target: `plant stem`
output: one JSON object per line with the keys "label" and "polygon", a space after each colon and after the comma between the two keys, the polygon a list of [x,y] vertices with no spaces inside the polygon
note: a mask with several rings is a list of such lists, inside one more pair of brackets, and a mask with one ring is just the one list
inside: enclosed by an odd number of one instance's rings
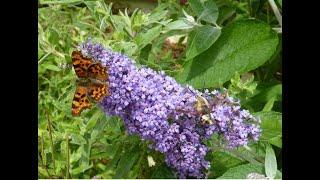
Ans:
{"label": "plant stem", "polygon": [[45,113],[46,112],[48,123],[48,127],[50,140],[51,144],[52,153],[53,167],[55,171],[55,164],[54,151],[54,147],[52,135],[51,125],[51,121],[49,117],[49,115],[46,109]]}
{"label": "plant stem", "polygon": [[252,150],[251,149],[247,149],[246,147],[247,153],[248,151],[250,155],[251,154],[254,158],[255,159],[261,163],[265,164],[264,163],[264,158],[261,157],[252,152]]}
{"label": "plant stem", "polygon": [[83,24],[91,27],[98,32],[106,39],[107,37],[104,32],[103,33],[100,29],[93,25],[89,23],[83,22],[84,21],[80,22]]}
{"label": "plant stem", "polygon": [[274,1],[275,0],[268,0],[269,3],[278,21],[281,27],[282,27],[282,17],[279,10]]}
{"label": "plant stem", "polygon": [[50,178],[50,175],[45,165],[44,164],[42,159],[39,153],[38,154],[38,159],[40,160],[42,168],[45,169],[46,172],[48,177]]}
{"label": "plant stem", "polygon": [[248,3],[249,15],[252,16],[251,1],[252,0],[247,0]]}
{"label": "plant stem", "polygon": [[222,27],[221,27],[216,23],[213,24],[215,25],[217,29],[222,29]]}
{"label": "plant stem", "polygon": [[268,5],[267,8],[267,23],[270,24],[270,9]]}
{"label": "plant stem", "polygon": [[244,154],[240,152],[235,149],[228,149],[224,147],[220,146],[215,146],[211,148],[212,152],[217,151],[225,151],[230,153],[237,157],[238,157],[253,164],[264,164],[264,161],[252,154],[252,152],[250,152],[250,155]]}
{"label": "plant stem", "polygon": [[143,158],[147,157],[146,156],[146,151],[147,147],[146,143],[143,143],[142,145],[143,147],[143,151],[140,155],[140,157],[137,162],[136,164],[137,164],[136,168],[135,167],[134,173],[136,171],[140,171],[140,173],[142,169],[138,170],[135,169],[139,167],[141,167],[141,163],[143,162]]}
{"label": "plant stem", "polygon": [[282,31],[282,28],[271,28],[278,33],[280,33],[281,35]]}
{"label": "plant stem", "polygon": [[[42,132],[41,141],[41,154],[43,158],[44,156],[44,141],[43,134]],[[43,163],[46,164],[46,162]]]}
{"label": "plant stem", "polygon": [[238,157],[239,157],[253,164],[261,164],[262,162],[257,161],[255,158],[247,156],[247,155],[241,153],[236,150],[227,150],[230,152]]}
{"label": "plant stem", "polygon": [[40,155],[39,156],[39,157],[41,161],[42,166],[46,171],[48,175],[49,179],[51,176],[46,166],[46,164],[43,159],[43,158],[41,158],[42,155],[42,157],[44,157],[45,156],[44,153],[44,143],[43,134],[42,132],[41,140],[41,156]]}
{"label": "plant stem", "polygon": [[65,4],[78,3],[83,1],[81,0],[67,0],[65,1],[45,1],[41,2],[41,5],[58,4]]}
{"label": "plant stem", "polygon": [[257,69],[256,72],[256,76],[258,80],[258,81],[262,81],[259,69]]}
{"label": "plant stem", "polygon": [[67,167],[66,176],[69,180],[70,176],[70,169],[69,171],[70,167],[70,158],[69,143],[69,136],[70,135],[66,134],[66,142],[67,156]]}
{"label": "plant stem", "polygon": [[41,58],[38,62],[39,65],[45,58],[51,54],[51,52],[46,53],[42,58],[41,56]]}

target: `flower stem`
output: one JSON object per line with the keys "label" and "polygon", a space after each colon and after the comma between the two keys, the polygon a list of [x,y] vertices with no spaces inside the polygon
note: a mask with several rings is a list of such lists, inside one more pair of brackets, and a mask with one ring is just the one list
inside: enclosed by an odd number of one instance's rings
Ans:
{"label": "flower stem", "polygon": [[51,122],[50,117],[49,119],[49,115],[46,109],[46,113],[48,122],[48,127],[50,140],[51,144],[52,153],[53,167],[55,172],[55,164],[54,151],[54,147],[52,135]]}
{"label": "flower stem", "polygon": [[275,0],[268,0],[269,3],[278,21],[281,27],[282,27],[282,17],[279,10],[274,1]]}
{"label": "flower stem", "polygon": [[70,135],[66,134],[66,143],[67,157],[67,165],[66,176],[68,180],[70,177],[70,169],[69,171],[70,167],[70,158],[69,143],[69,136]]}
{"label": "flower stem", "polygon": [[252,11],[251,4],[251,0],[247,0],[249,12],[249,15],[252,16]]}
{"label": "flower stem", "polygon": [[249,156],[239,152],[236,150],[227,150],[230,152],[238,157],[239,157],[253,164],[260,164],[263,163],[258,161],[253,157]]}
{"label": "flower stem", "polygon": [[[41,141],[41,157],[39,154],[39,158],[41,162],[42,167],[46,170],[48,176],[50,179],[51,176],[46,166],[46,164],[43,159],[45,155],[44,152],[44,141],[43,134],[42,132]],[[41,158],[42,155],[43,158]]]}
{"label": "flower stem", "polygon": [[41,58],[38,62],[39,65],[45,58],[51,54],[51,52],[46,53],[44,56],[41,57]]}

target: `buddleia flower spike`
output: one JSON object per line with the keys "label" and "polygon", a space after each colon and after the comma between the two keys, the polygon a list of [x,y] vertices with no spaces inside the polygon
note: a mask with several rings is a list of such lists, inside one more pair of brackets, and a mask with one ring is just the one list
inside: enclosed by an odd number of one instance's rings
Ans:
{"label": "buddleia flower spike", "polygon": [[[246,110],[241,110],[239,105],[234,105],[234,102],[229,99],[220,92],[208,93],[202,94],[191,87],[181,85],[163,72],[157,72],[147,67],[143,66],[138,68],[133,60],[124,55],[105,48],[100,44],[87,41],[80,45],[81,52],[89,57],[96,59],[104,66],[108,66],[110,96],[106,96],[99,104],[108,116],[118,116],[122,118],[125,124],[126,129],[129,134],[138,134],[142,139],[151,142],[149,147],[164,154],[167,165],[177,170],[180,179],[189,177],[198,178],[206,178],[206,170],[210,167],[210,163],[205,159],[208,149],[204,142],[208,138],[215,133],[221,134],[225,139],[228,146],[232,148],[242,145],[247,144],[250,139],[256,140],[259,136],[260,130],[258,125],[251,125],[247,119],[252,119],[252,115]],[[208,102],[209,108],[207,114],[217,123],[207,124],[201,124],[201,117],[195,108],[198,96],[203,97]]]}

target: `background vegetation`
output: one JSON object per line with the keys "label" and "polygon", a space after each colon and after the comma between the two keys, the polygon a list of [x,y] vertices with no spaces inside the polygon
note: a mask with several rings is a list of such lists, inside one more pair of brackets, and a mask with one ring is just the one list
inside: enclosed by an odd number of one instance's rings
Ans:
{"label": "background vegetation", "polygon": [[[240,99],[244,108],[248,109],[261,118],[263,132],[259,142],[248,146],[232,150],[226,149],[213,140],[207,143],[212,150],[206,158],[211,162],[208,178],[245,178],[248,173],[254,172],[270,177],[281,178],[282,129],[281,106],[282,99],[281,64],[281,17],[282,0],[211,0],[203,1],[197,0],[119,1],[111,1],[55,0],[51,1],[39,0],[38,43],[38,96],[39,100],[38,107],[38,160],[39,178],[177,178],[175,171],[165,165],[162,154],[148,149],[145,143],[135,136],[127,136],[122,119],[106,116],[97,107],[83,112],[81,117],[72,117],[70,108],[75,89],[76,76],[72,68],[70,55],[75,46],[89,37],[116,51],[121,52],[136,60],[138,64],[146,65],[156,70],[163,70],[183,84],[187,83],[201,90],[205,88],[213,89],[223,87],[227,88],[232,95]],[[156,165],[149,162],[151,156]]]}

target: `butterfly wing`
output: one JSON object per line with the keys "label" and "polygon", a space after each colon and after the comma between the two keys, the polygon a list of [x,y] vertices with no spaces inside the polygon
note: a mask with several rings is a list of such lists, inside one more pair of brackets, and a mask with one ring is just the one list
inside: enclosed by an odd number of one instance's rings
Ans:
{"label": "butterfly wing", "polygon": [[77,85],[77,86],[73,100],[72,105],[72,115],[75,116],[79,116],[83,109],[90,108],[91,106],[89,99],[87,95],[88,91],[87,87],[86,87],[82,85]]}
{"label": "butterfly wing", "polygon": [[87,70],[88,68],[92,63],[93,62],[92,59],[86,58],[82,55],[80,51],[73,51],[72,54],[72,61],[75,72],[79,78],[85,78],[89,75],[87,75]]}
{"label": "butterfly wing", "polygon": [[96,102],[100,102],[104,97],[109,96],[109,87],[107,83],[108,75],[107,67],[102,66],[101,63],[93,63],[95,64],[91,64],[88,68],[88,77],[91,78],[88,89],[88,96]]}
{"label": "butterfly wing", "polygon": [[88,96],[96,102],[100,102],[104,97],[109,96],[109,87],[107,83],[104,83],[91,81],[89,84],[88,89]]}
{"label": "butterfly wing", "polygon": [[194,106],[194,107],[197,111],[198,112],[202,113],[207,112],[209,112],[209,104],[207,100],[203,97],[201,96],[197,96],[196,98],[197,100]]}
{"label": "butterfly wing", "polygon": [[108,74],[107,67],[102,66],[102,64],[98,62],[99,63],[95,63],[90,65],[89,66],[87,70],[88,73],[88,77],[102,81],[107,81],[108,77]]}
{"label": "butterfly wing", "polygon": [[80,51],[72,51],[72,60],[75,71],[77,75],[81,81],[78,81],[76,90],[72,104],[72,116],[78,116],[83,110],[91,107],[90,99],[96,102],[100,102],[103,98],[109,95],[109,87],[107,83],[108,75],[107,68],[103,66],[98,62],[94,62],[91,58],[86,58],[82,55]]}

